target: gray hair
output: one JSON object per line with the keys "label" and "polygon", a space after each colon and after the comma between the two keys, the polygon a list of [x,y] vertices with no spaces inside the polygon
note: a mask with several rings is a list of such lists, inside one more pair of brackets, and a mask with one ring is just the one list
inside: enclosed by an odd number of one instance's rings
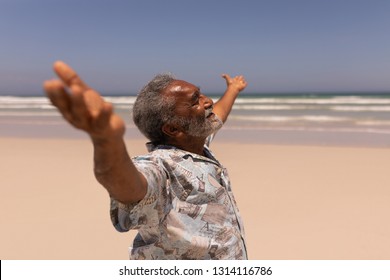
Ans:
{"label": "gray hair", "polygon": [[162,130],[162,126],[174,118],[174,110],[175,102],[174,98],[170,98],[162,95],[162,91],[172,82],[177,79],[172,74],[168,73],[166,74],[160,74],[156,76],[147,84],[140,91],[134,104],[133,111],[133,121],[140,131],[151,141],[157,143],[164,143],[166,137]]}

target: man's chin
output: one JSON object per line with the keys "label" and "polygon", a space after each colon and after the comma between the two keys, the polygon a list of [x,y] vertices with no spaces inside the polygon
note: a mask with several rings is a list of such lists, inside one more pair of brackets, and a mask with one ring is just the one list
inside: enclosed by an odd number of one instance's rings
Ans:
{"label": "man's chin", "polygon": [[191,128],[191,125],[187,131],[188,134],[195,137],[206,138],[213,134],[217,131],[222,127],[223,123],[215,114],[212,114],[212,116],[210,116],[206,119],[205,123],[201,124],[193,125]]}
{"label": "man's chin", "polygon": [[219,118],[214,114],[213,113],[212,121],[213,129],[214,129],[213,133],[220,129],[223,125],[223,123],[221,119]]}
{"label": "man's chin", "polygon": [[206,133],[206,130],[205,132],[205,136],[206,138],[215,133],[222,127],[223,123],[219,118],[215,118],[210,124],[209,130],[208,128]]}

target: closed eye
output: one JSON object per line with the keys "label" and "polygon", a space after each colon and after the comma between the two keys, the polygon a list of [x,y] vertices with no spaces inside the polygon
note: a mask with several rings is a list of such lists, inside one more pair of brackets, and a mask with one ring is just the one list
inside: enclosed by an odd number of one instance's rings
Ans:
{"label": "closed eye", "polygon": [[200,93],[199,92],[195,92],[193,96],[192,97],[192,103],[191,101],[192,106],[195,106],[199,104],[200,97]]}

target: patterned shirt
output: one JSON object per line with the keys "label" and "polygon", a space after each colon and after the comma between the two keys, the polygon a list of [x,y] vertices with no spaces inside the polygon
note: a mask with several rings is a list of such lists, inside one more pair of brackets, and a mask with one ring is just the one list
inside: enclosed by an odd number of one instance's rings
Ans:
{"label": "patterned shirt", "polygon": [[185,151],[172,146],[147,144],[149,152],[147,155],[135,157],[133,161],[139,171],[144,174],[148,184],[147,194],[139,203],[125,205],[111,198],[111,217],[113,224],[118,231],[123,232],[133,229],[137,229],[138,233],[133,243],[133,247],[129,248],[130,259],[247,259],[243,224],[231,188],[227,171],[215,158],[208,147],[212,137],[210,137],[205,144],[203,156]]}

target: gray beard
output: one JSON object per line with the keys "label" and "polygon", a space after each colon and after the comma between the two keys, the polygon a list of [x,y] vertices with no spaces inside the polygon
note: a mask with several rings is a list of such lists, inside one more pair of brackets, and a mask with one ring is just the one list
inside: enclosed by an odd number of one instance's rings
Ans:
{"label": "gray beard", "polygon": [[222,127],[223,123],[215,114],[210,117],[211,118],[206,118],[211,114],[212,110],[213,109],[206,111],[205,117],[188,120],[185,120],[185,123],[184,128],[186,133],[191,136],[196,137],[202,138],[206,138],[215,132]]}

